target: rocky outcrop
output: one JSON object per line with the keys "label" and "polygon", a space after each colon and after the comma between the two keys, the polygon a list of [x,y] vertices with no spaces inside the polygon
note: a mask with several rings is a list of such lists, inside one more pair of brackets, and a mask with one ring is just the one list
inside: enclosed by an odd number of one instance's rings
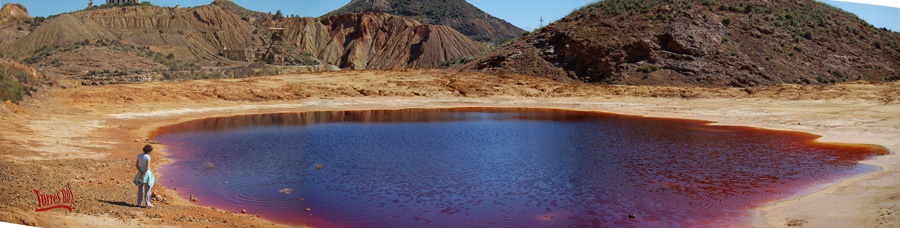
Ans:
{"label": "rocky outcrop", "polygon": [[6,3],[0,10],[0,47],[6,44],[14,42],[26,36],[29,32],[30,25],[24,22],[34,23],[33,18],[28,15],[26,8],[19,4]]}
{"label": "rocky outcrop", "polygon": [[4,25],[10,23],[14,23],[19,24],[23,23],[27,20],[31,20],[33,17],[29,16],[26,8],[20,4],[6,3],[0,10],[0,25]]}
{"label": "rocky outcrop", "polygon": [[95,10],[81,11],[69,14],[63,14],[49,19],[23,39],[6,45],[2,48],[13,55],[26,56],[43,47],[53,45],[67,45],[78,41],[117,40],[126,45],[149,49],[156,52],[173,54],[175,58],[193,62],[201,62],[222,59],[218,55],[224,48],[241,49],[248,47],[251,43],[250,37],[254,27],[233,14],[214,6],[202,6],[191,8],[167,8],[147,6],[132,6]]}
{"label": "rocky outcrop", "polygon": [[309,53],[329,64],[337,65],[342,68],[361,69],[426,68],[436,67],[445,61],[468,56],[475,56],[489,49],[486,45],[469,39],[460,33],[446,26],[424,25],[412,19],[380,13],[361,13],[357,14],[346,14],[316,18],[292,18],[276,21],[268,21],[267,26],[284,28],[285,40],[304,52]]}
{"label": "rocky outcrop", "polygon": [[401,0],[351,0],[351,2],[341,8],[330,13],[327,15],[335,15],[347,13],[376,12],[411,17],[425,24],[438,25],[444,25],[454,29],[474,40],[484,42],[515,38],[521,36],[525,31],[505,21],[484,12],[464,0],[419,0],[415,1]]}
{"label": "rocky outcrop", "polygon": [[691,85],[752,87],[785,83],[808,84],[824,84],[856,80],[889,81],[900,79],[900,34],[872,27],[851,14],[825,4],[809,0],[798,1],[730,0],[710,2],[650,0],[638,2],[612,0],[597,3],[575,11],[570,15],[513,44],[488,54],[462,67],[469,70],[501,74],[516,73],[565,81],[641,85],[645,84],[687,86]]}

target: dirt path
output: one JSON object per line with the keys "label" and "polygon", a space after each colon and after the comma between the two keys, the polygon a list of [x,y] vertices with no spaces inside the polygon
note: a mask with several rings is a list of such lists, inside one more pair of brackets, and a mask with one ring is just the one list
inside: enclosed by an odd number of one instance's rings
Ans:
{"label": "dirt path", "polygon": [[[819,141],[877,144],[900,152],[900,83],[851,83],[825,87],[785,85],[761,89],[724,89],[575,85],[521,76],[496,76],[435,70],[405,70],[401,71],[362,71],[276,76],[240,79],[167,82],[44,90],[20,107],[12,104],[0,105],[0,181],[7,184],[0,185],[0,221],[48,227],[122,226],[253,227],[269,227],[277,224],[259,218],[250,211],[246,214],[196,206],[176,196],[173,189],[167,189],[165,173],[158,174],[158,187],[154,187],[157,208],[134,208],[133,161],[149,132],[158,127],[194,119],[259,113],[340,110],[458,107],[519,107],[552,108],[610,112],[625,114],[710,120],[725,124],[809,132],[825,136]],[[754,225],[766,227],[801,223],[811,227],[832,226],[895,227],[900,225],[900,191],[894,186],[900,186],[900,158],[895,154],[865,162],[885,167],[883,171],[845,180],[815,193],[762,207]],[[34,212],[38,207],[34,190],[54,193],[65,188],[69,184],[75,197],[72,212],[62,209]],[[164,161],[165,145],[156,145],[158,152],[154,155],[155,161]]]}

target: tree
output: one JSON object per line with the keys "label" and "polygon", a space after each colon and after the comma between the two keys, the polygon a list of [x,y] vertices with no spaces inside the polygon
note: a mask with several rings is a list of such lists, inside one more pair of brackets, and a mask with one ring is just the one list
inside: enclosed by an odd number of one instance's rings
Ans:
{"label": "tree", "polygon": [[282,13],[281,10],[277,10],[275,14],[272,18],[274,20],[280,20],[284,18]]}

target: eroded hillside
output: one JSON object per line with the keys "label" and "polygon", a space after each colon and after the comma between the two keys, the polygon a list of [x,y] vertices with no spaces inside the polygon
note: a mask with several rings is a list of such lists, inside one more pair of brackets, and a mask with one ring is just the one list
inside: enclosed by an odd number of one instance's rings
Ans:
{"label": "eroded hillside", "polygon": [[810,0],[772,1],[649,0],[645,1],[609,0],[587,6],[519,41],[467,64],[464,68],[477,71],[499,73],[517,73],[560,80],[622,84],[733,86],[763,86],[783,83],[816,84],[858,80],[889,81],[900,79],[900,34],[875,28],[854,15],[828,5]]}
{"label": "eroded hillside", "polygon": [[473,41],[449,27],[434,25],[424,25],[412,19],[381,13],[361,13],[357,14],[345,14],[315,18],[288,18],[281,20],[267,22],[266,26],[284,28],[285,40],[299,48],[302,52],[309,53],[326,62],[343,68],[362,69],[427,68],[437,67],[443,62],[458,58],[477,55],[487,50],[487,45]]}
{"label": "eroded hillside", "polygon": [[353,0],[346,5],[328,14],[333,15],[346,13],[379,12],[411,17],[425,24],[442,25],[448,26],[475,40],[484,42],[515,38],[523,35],[523,30],[503,20],[486,13],[464,0],[420,0],[416,1],[400,0]]}
{"label": "eroded hillside", "polygon": [[43,47],[55,45],[66,45],[81,41],[115,40],[127,45],[144,48],[161,53],[173,53],[175,58],[188,61],[205,62],[222,59],[218,55],[224,47],[241,48],[249,46],[251,41],[250,34],[255,28],[237,16],[215,6],[203,6],[191,8],[168,8],[149,6],[132,6],[80,11],[69,14],[63,14],[50,18],[27,36],[16,42],[4,46],[3,50],[15,55],[24,57]]}

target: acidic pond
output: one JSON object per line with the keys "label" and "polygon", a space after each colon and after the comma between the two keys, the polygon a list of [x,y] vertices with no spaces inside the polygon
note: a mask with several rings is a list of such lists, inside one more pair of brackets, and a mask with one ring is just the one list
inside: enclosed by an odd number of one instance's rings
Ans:
{"label": "acidic pond", "polygon": [[160,168],[161,177],[156,180],[187,199],[191,193],[200,200],[196,204],[234,212],[244,210],[275,222],[299,226],[326,227],[610,227],[746,226],[754,208],[812,190],[816,187],[848,177],[878,170],[876,166],[864,165],[857,162],[889,153],[883,147],[859,145],[815,143],[817,136],[803,133],[765,130],[744,127],[708,126],[702,121],[649,118],[564,110],[463,108],[459,109],[420,109],[377,111],[343,111],[256,115],[197,120],[156,129],[153,139],[162,143],[173,162]]}

